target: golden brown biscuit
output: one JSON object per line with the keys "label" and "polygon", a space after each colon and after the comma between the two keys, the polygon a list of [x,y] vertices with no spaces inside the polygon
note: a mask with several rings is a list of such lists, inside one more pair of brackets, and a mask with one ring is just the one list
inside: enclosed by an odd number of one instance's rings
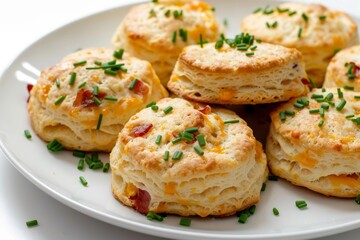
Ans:
{"label": "golden brown biscuit", "polygon": [[358,43],[358,36],[356,24],[350,16],[342,12],[334,10],[330,10],[319,4],[293,3],[282,3],[276,9],[269,8],[261,9],[248,16],[242,20],[241,25],[242,30],[252,34],[266,42],[282,45],[288,47],[296,48],[303,53],[307,74],[313,79],[317,86],[321,86],[324,80],[327,65],[336,51],[354,45]]}
{"label": "golden brown biscuit", "polygon": [[330,196],[350,198],[360,194],[360,111],[360,100],[355,92],[347,91],[343,89],[329,88],[324,92],[320,89],[315,89],[300,100],[296,98],[282,105],[271,114],[272,121],[266,147],[270,170],[275,174],[290,181],[294,184],[305,187],[317,192]]}
{"label": "golden brown biscuit", "polygon": [[113,37],[112,44],[116,49],[123,48],[131,54],[139,58],[147,60],[152,64],[162,83],[166,86],[178,56],[184,46],[195,44],[200,40],[200,34],[205,41],[214,41],[219,37],[222,30],[217,21],[211,6],[204,2],[200,1],[169,1],[159,0],[158,3],[149,3],[136,6],[126,15]]}
{"label": "golden brown biscuit", "polygon": [[[144,109],[131,118],[120,133],[117,143],[110,155],[110,160],[112,171],[112,189],[114,196],[124,204],[144,214],[150,211],[177,214],[184,216],[197,215],[204,217],[209,215],[224,216],[233,214],[254,204],[259,201],[261,187],[267,175],[266,158],[260,143],[256,141],[251,130],[242,119],[233,112],[222,108],[212,108],[195,105],[185,100],[177,98],[164,98],[157,103],[158,110],[154,111],[150,108]],[[197,139],[204,135],[206,145],[201,147]],[[227,120],[235,120],[238,122],[225,124]],[[163,112],[170,107],[174,109],[168,113]],[[169,157],[165,159],[166,151],[170,152]],[[188,128],[197,128],[191,132]],[[177,152],[181,155],[176,159]],[[192,133],[185,134],[186,130]]]}
{"label": "golden brown biscuit", "polygon": [[360,44],[343,50],[336,54],[336,56],[332,58],[330,63],[327,69],[326,76],[323,87],[342,87],[346,86],[351,89],[352,87],[356,91],[360,91]]}
{"label": "golden brown biscuit", "polygon": [[[36,84],[32,89],[28,107],[31,123],[34,130],[44,141],[58,140],[65,148],[89,151],[110,151],[115,144],[119,132],[130,117],[143,108],[151,101],[156,101],[169,95],[162,86],[150,63],[125,54],[121,60],[117,59],[113,66],[114,72],[111,68],[101,69],[86,69],[100,66],[95,64],[95,60],[102,62],[102,67],[114,59],[112,50],[103,48],[87,49],[71,54],[58,64],[43,70]],[[138,79],[132,90],[129,89],[135,78]]]}
{"label": "golden brown biscuit", "polygon": [[[277,102],[287,100],[293,97],[299,96],[305,93],[307,89],[302,81],[306,80],[306,75],[301,53],[295,49],[291,49],[276,45],[264,43],[253,43],[252,47],[257,47],[253,50],[250,50],[251,47],[246,51],[239,50],[235,47],[230,47],[225,41],[221,48],[215,49],[216,43],[205,44],[203,47],[196,45],[186,47],[180,55],[168,85],[169,89],[176,94],[184,98],[201,102],[219,104],[253,104]],[[255,54],[247,56],[248,53]]]}

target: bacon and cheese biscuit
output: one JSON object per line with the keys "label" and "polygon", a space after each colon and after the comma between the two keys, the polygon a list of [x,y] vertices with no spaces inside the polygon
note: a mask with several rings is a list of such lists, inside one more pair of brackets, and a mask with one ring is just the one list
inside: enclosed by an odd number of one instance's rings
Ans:
{"label": "bacon and cheese biscuit", "polygon": [[343,50],[336,54],[336,56],[332,58],[329,65],[327,69],[326,75],[323,87],[342,87],[347,86],[347,88],[353,89],[356,91],[360,91],[360,44]]}
{"label": "bacon and cheese biscuit", "polygon": [[115,144],[118,134],[130,117],[143,108],[151,101],[155,101],[168,96],[167,91],[163,88],[150,63],[124,54],[123,59],[113,60],[113,50],[107,49],[87,49],[71,54],[58,64],[43,70],[36,84],[32,89],[28,106],[31,123],[34,130],[43,140],[48,141],[55,139],[67,149],[74,149],[88,151],[106,151],[110,152]]}
{"label": "bacon and cheese biscuit", "polygon": [[152,64],[164,87],[168,81],[179,54],[184,46],[195,44],[200,40],[200,34],[204,41],[214,41],[220,36],[222,29],[217,21],[212,7],[206,3],[201,1],[166,1],[160,0],[156,3],[151,3],[135,6],[125,17],[113,37],[112,44],[116,49],[123,48],[128,52],[139,58],[147,60]]}
{"label": "bacon and cheese biscuit", "polygon": [[330,10],[319,4],[293,3],[281,3],[278,7],[273,9],[268,7],[264,9],[259,9],[241,21],[241,29],[252,34],[266,42],[283,45],[283,46],[296,48],[303,53],[307,73],[319,87],[323,83],[327,66],[335,51],[354,45],[358,43],[358,36],[356,24],[350,16],[342,12],[334,10]]}
{"label": "bacon and cheese biscuit", "polygon": [[270,169],[274,174],[286,179],[296,185],[302,186],[325,195],[348,198],[357,196],[360,192],[360,100],[355,92],[342,89],[330,88],[323,92],[320,88],[301,98],[296,98],[282,105],[271,114],[272,121],[266,147],[266,151]]}
{"label": "bacon and cheese biscuit", "polygon": [[112,171],[112,190],[115,197],[124,204],[132,207],[141,213],[145,214],[149,211],[176,214],[184,216],[197,215],[204,217],[209,215],[224,216],[233,214],[254,204],[259,201],[261,187],[267,175],[266,157],[263,152],[261,144],[255,140],[252,131],[241,118],[231,111],[223,108],[211,108],[207,106],[200,106],[179,98],[166,98],[159,101],[156,105],[156,111],[149,108],[142,110],[131,118],[124,127],[115,146],[110,155],[110,160]]}
{"label": "bacon and cheese biscuit", "polygon": [[219,104],[249,104],[270,103],[274,102],[285,101],[293,97],[299,96],[305,93],[307,89],[303,82],[307,77],[302,59],[301,53],[295,49],[291,49],[276,45],[264,43],[258,43],[254,42],[251,46],[244,46],[249,49],[245,52],[242,48],[232,47],[225,42],[230,42],[228,38],[219,49],[219,42],[206,44],[202,46],[196,45],[185,47],[179,57],[167,87],[174,93],[184,98],[201,102]]}

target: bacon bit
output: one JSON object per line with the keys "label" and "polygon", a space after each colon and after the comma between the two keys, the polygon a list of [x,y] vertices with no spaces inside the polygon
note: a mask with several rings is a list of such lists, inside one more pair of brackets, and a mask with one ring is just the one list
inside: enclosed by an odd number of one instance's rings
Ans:
{"label": "bacon bit", "polygon": [[149,89],[141,80],[138,80],[135,85],[133,89],[133,90],[135,94],[139,94],[144,95],[148,93]]}
{"label": "bacon bit", "polygon": [[310,84],[310,81],[307,79],[303,78],[302,77],[301,82],[306,85]]}
{"label": "bacon bit", "polygon": [[130,133],[130,136],[135,137],[140,137],[144,136],[147,132],[149,132],[153,125],[151,124],[142,124],[144,125],[140,125],[133,128],[132,129]]}
{"label": "bacon bit", "polygon": [[350,62],[348,63],[354,66],[353,69],[353,70],[352,74],[356,77],[358,77],[360,74],[360,66],[356,65],[354,62]]}
{"label": "bacon bit", "polygon": [[[94,107],[98,106],[93,100],[94,95],[93,92],[90,91],[82,88],[77,93],[76,99],[74,100],[73,105],[75,107]],[[104,93],[100,93],[97,95],[97,99],[98,97],[101,101],[105,96],[105,94]]]}
{"label": "bacon bit", "polygon": [[207,105],[204,107],[200,107],[200,105],[196,103],[194,106],[194,110],[195,109],[199,111],[202,113],[208,115],[206,114],[211,114],[212,110],[211,112],[211,107],[208,105]]}
{"label": "bacon bit", "polygon": [[151,196],[150,195],[147,191],[139,189],[138,188],[137,194],[134,196],[130,197],[130,199],[134,201],[133,205],[133,209],[137,211],[142,214],[147,214],[149,210],[149,205],[151,200]]}
{"label": "bacon bit", "polygon": [[[33,85],[29,84],[27,84],[27,88],[29,95],[33,87]],[[29,102],[30,96],[30,94],[27,99],[27,102]]]}

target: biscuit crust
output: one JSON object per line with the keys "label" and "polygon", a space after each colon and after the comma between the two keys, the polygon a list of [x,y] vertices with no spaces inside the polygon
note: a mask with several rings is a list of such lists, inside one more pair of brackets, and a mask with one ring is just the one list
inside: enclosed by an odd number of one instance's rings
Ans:
{"label": "biscuit crust", "polygon": [[[110,160],[112,171],[112,190],[115,197],[125,205],[134,207],[138,189],[148,192],[151,197],[148,207],[149,211],[169,213],[185,216],[196,215],[203,217],[210,215],[219,216],[231,215],[258,202],[260,197],[260,189],[267,175],[266,158],[261,145],[253,136],[252,131],[241,118],[231,111],[221,108],[211,108],[211,113],[206,114],[194,108],[193,104],[185,100],[165,98],[156,103],[159,108],[156,112],[148,108],[143,110],[131,118],[120,133],[117,143],[110,155]],[[180,133],[191,127],[199,127],[195,135],[204,134],[207,146],[202,147],[204,154],[200,156],[193,148],[199,144],[196,140],[189,142],[183,140],[175,144],[171,141],[178,137]],[[133,137],[131,133],[133,128],[152,123],[152,127],[143,137]],[[173,160],[172,157],[176,151],[182,151],[184,156],[179,160]],[[165,115],[163,111],[167,106],[173,106],[173,111]],[[224,124],[224,120],[237,119],[238,123]],[[169,150],[170,156],[168,161],[164,160],[164,152]],[[155,141],[158,135],[162,136],[161,143],[156,145]]]}

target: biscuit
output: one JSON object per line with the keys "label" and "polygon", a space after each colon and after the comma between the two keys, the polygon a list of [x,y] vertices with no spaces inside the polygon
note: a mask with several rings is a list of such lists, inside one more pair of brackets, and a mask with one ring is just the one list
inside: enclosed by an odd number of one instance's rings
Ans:
{"label": "biscuit", "polygon": [[345,13],[339,11],[327,9],[325,6],[318,4],[292,3],[281,3],[278,7],[273,9],[268,7],[264,9],[260,9],[242,20],[241,25],[242,31],[246,31],[267,42],[297,49],[302,52],[304,59],[307,73],[320,88],[324,80],[327,65],[336,51],[357,44],[358,40],[357,26],[353,19]]}
{"label": "biscuit", "polygon": [[[185,216],[196,215],[203,217],[210,215],[219,216],[227,216],[249,207],[259,201],[262,184],[265,180],[267,175],[266,157],[263,152],[261,144],[255,140],[252,131],[241,118],[231,111],[223,108],[211,108],[207,106],[200,106],[179,98],[164,98],[157,103],[158,110],[154,111],[150,108],[144,109],[132,117],[124,127],[115,146],[110,155],[110,162],[112,170],[112,190],[115,198],[127,206],[131,206],[139,212],[145,214],[149,211],[174,214]],[[201,147],[199,141],[200,136],[204,136],[206,145]],[[236,120],[236,123],[223,124],[228,120]],[[170,106],[174,109],[166,114],[164,112]],[[180,158],[176,158],[176,151],[181,151]],[[169,151],[169,159],[165,160],[166,151]],[[192,132],[186,137],[185,131]],[[195,151],[195,147],[200,148],[200,152]],[[188,128],[197,128],[191,131]]]}
{"label": "biscuit", "polygon": [[[266,151],[269,167],[272,173],[281,177],[297,185],[302,186],[324,195],[348,198],[354,197],[360,194],[360,120],[359,113],[360,108],[359,99],[355,98],[356,93],[342,89],[330,88],[324,92],[320,89],[315,89],[300,100],[296,98],[282,105],[271,114],[272,123],[266,145]],[[342,107],[341,103],[345,101],[347,103]]]}
{"label": "biscuit", "polygon": [[130,10],[121,23],[113,37],[112,44],[116,49],[123,48],[129,53],[141,59],[147,60],[151,63],[164,86],[166,86],[178,56],[184,46],[195,44],[200,40],[200,34],[204,41],[215,41],[220,35],[223,29],[217,22],[213,9],[209,4],[201,1],[169,1],[159,0],[158,3],[149,3],[136,6]]}
{"label": "biscuit", "polygon": [[185,48],[180,55],[168,84],[168,89],[180,96],[184,98],[205,103],[224,104],[249,104],[270,103],[274,102],[285,101],[293,97],[299,96],[305,93],[307,89],[303,82],[307,77],[302,60],[301,53],[295,49],[291,49],[276,45],[264,43],[253,43],[257,50],[246,50],[255,55],[247,56],[246,52],[230,46],[224,42],[221,48],[215,49],[216,42],[203,45],[203,47],[196,45],[189,46]]}
{"label": "biscuit", "polygon": [[354,88],[355,91],[360,91],[360,44],[343,50],[336,54],[336,56],[332,58],[329,65],[327,69],[326,76],[323,87],[339,87],[350,86],[350,88]]}
{"label": "biscuit", "polygon": [[[87,49],[71,54],[58,64],[43,70],[36,84],[32,89],[28,105],[28,111],[33,129],[44,141],[58,140],[66,149],[73,149],[87,151],[103,151],[110,152],[115,144],[118,134],[130,117],[143,108],[151,101],[155,101],[168,96],[167,91],[163,88],[150,63],[124,54],[121,60],[117,59],[116,65],[122,63],[121,69],[117,69],[111,73],[105,73],[105,69],[97,69],[89,70],[88,67],[99,67],[94,61],[101,61],[104,68],[106,63],[113,60],[113,50],[103,48]],[[135,78],[139,79],[133,89],[129,89]],[[71,76],[75,76],[73,84],[71,82]],[[87,61],[82,64],[76,65],[83,61]]]}

